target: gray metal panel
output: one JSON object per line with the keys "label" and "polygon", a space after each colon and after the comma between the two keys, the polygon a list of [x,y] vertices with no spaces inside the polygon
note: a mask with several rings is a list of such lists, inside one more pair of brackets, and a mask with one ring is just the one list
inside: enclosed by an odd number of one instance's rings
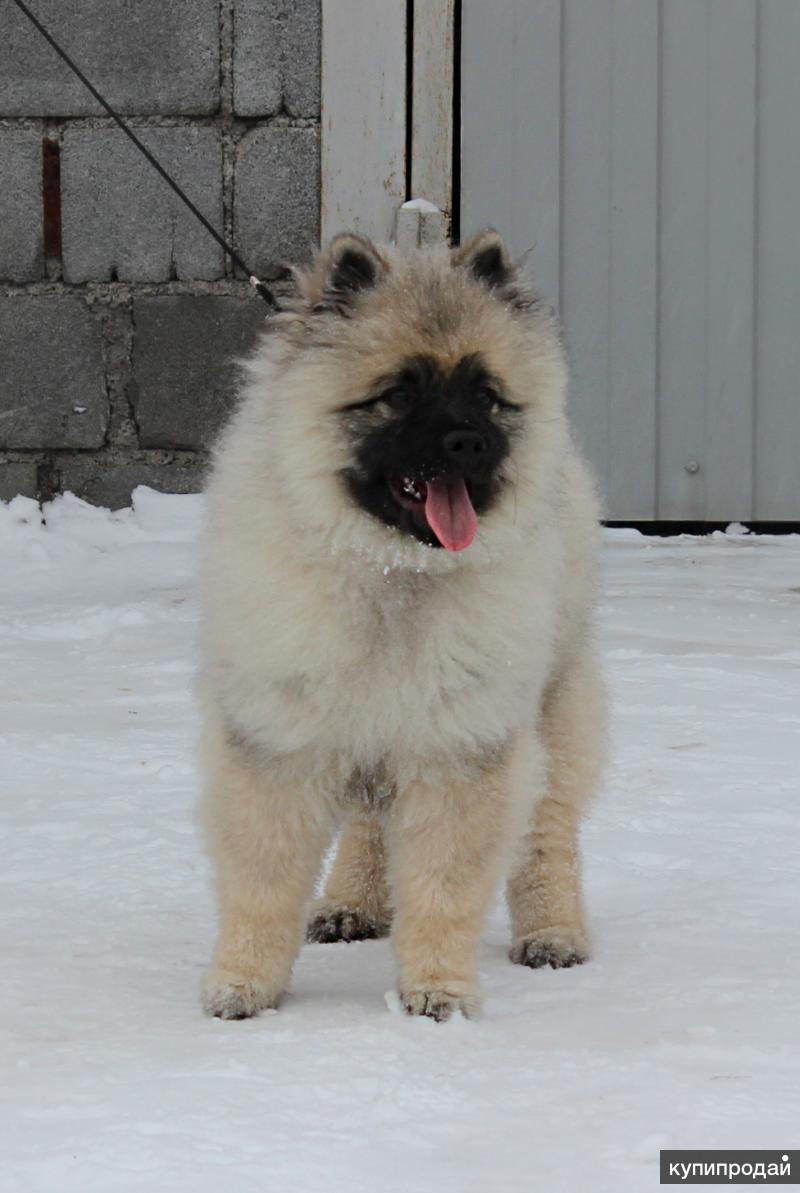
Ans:
{"label": "gray metal panel", "polygon": [[744,519],[752,517],[752,454],[755,112],[755,6],[751,0],[670,0],[663,7],[660,273],[661,279],[658,514],[667,519]]}
{"label": "gray metal panel", "polygon": [[762,0],[760,27],[759,94],[759,148],[757,312],[757,370],[758,401],[756,425],[756,516],[761,519],[798,519],[800,515],[800,214],[797,207],[800,194],[800,3],[796,0]]}
{"label": "gray metal panel", "polygon": [[655,516],[655,377],[657,116],[657,0],[564,0],[563,29],[561,309],[572,363],[572,412],[579,438],[602,477],[609,517],[649,518]]}
{"label": "gray metal panel", "polygon": [[610,359],[610,305],[609,298],[611,243],[610,235],[611,183],[610,120],[611,0],[594,0],[589,6],[582,0],[565,0],[563,12],[562,186],[561,315],[565,326],[572,367],[571,410],[580,440],[605,482],[608,476],[608,406]]}
{"label": "gray metal panel", "polygon": [[709,0],[708,112],[709,130],[708,190],[709,194],[707,323],[708,329],[706,402],[707,414],[705,450],[707,489],[704,517],[710,520],[748,519],[754,517],[753,436],[755,333],[756,150],[756,56],[758,4],[752,0]]}
{"label": "gray metal panel", "polygon": [[488,223],[500,228],[517,255],[533,245],[532,270],[537,288],[560,308],[572,366],[571,410],[578,436],[603,481],[610,517],[654,518],[656,395],[655,391],[657,159],[658,0],[549,0],[545,3],[509,0],[488,6],[465,0],[462,37],[462,231],[465,235]]}
{"label": "gray metal panel", "polygon": [[[694,0],[671,0],[662,11],[660,301],[658,511],[661,516],[679,519],[702,519],[705,507],[707,472],[703,457],[706,429],[706,355],[707,331],[708,141],[707,98],[708,4]],[[698,464],[697,472],[686,471]]]}
{"label": "gray metal panel", "polygon": [[497,0],[491,5],[464,0],[462,80],[462,233],[493,223],[519,253],[536,241],[533,263],[536,282],[560,307],[573,367],[573,419],[604,486],[609,517],[624,519],[799,519],[800,501],[796,479],[800,454],[800,241],[796,224],[796,199],[800,186],[800,0]]}
{"label": "gray metal panel", "polygon": [[610,282],[608,290],[610,341],[607,465],[605,487],[610,517],[644,519],[655,516],[657,390],[656,385],[658,162],[658,0],[615,0],[613,8],[611,99],[611,141]]}
{"label": "gray metal panel", "polygon": [[537,0],[531,3],[505,1],[489,6],[469,1],[463,5],[462,125],[465,132],[462,162],[462,228],[470,233],[491,225],[501,231],[519,257],[532,248],[530,265],[539,289],[556,305],[559,299],[560,187],[560,0]]}

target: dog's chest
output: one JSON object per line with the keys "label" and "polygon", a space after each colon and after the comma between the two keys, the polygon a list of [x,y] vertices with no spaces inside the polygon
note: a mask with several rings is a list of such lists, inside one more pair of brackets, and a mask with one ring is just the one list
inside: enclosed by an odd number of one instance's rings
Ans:
{"label": "dog's chest", "polygon": [[[503,741],[529,713],[534,690],[539,680],[529,630],[514,610],[479,599],[480,595],[423,576],[370,591],[356,587],[332,600],[316,604],[313,613],[297,608],[292,622],[295,641],[292,674],[272,677],[265,694],[264,723],[276,749],[300,748],[313,743],[366,761],[362,773],[371,775],[375,760],[400,754],[426,754],[470,750]],[[383,797],[380,780],[353,783],[353,791],[370,800]]]}

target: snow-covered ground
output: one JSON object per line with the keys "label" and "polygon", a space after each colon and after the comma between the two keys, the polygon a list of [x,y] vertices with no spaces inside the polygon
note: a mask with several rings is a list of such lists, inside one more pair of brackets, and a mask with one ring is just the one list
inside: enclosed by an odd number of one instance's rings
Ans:
{"label": "snow-covered ground", "polygon": [[408,1020],[394,1007],[391,950],[386,942],[306,947],[281,1012],[239,1024],[204,1019],[196,994],[215,926],[207,867],[194,825],[195,544],[203,509],[199,497],[163,497],[142,488],[133,510],[111,515],[66,496],[46,508],[47,526],[25,498],[0,507],[0,795],[2,802],[0,1188],[28,1193],[425,1193],[640,1192],[658,1187],[658,1148],[797,1147],[800,1139],[800,881],[798,877],[800,725],[800,540],[727,535],[654,541],[625,530],[607,533],[602,631],[615,703],[614,767],[585,832],[588,898],[595,928],[596,958],[582,969],[528,971],[508,963],[505,915],[499,903],[481,956],[487,1008],[479,1022]]}

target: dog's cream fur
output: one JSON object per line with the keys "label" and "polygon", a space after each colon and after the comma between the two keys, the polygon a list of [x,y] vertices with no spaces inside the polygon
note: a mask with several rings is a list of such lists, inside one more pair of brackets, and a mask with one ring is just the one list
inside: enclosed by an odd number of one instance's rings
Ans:
{"label": "dog's cream fur", "polygon": [[[517,288],[491,290],[469,270],[476,254],[497,239],[486,233],[456,254],[427,250],[400,257],[362,245],[378,265],[379,283],[345,310],[324,301],[331,266],[353,238],[338,238],[302,282],[296,310],[278,317],[251,363],[242,402],[220,444],[209,492],[210,519],[204,579],[206,811],[221,908],[220,935],[203,996],[207,1011],[227,1018],[250,1015],[279,1001],[303,937],[309,903],[324,854],[338,825],[346,821],[337,861],[314,917],[318,937],[381,934],[391,923],[402,999],[408,1011],[442,1018],[457,1008],[470,1015],[479,1004],[475,950],[497,878],[508,868],[514,960],[530,965],[571,963],[587,956],[577,840],[580,816],[603,759],[605,711],[591,631],[597,513],[593,489],[569,435],[564,408],[565,369],[559,343],[546,312],[517,301]],[[475,544],[458,554],[426,547],[369,516],[354,503],[341,479],[352,449],[338,409],[359,397],[388,366],[423,351],[447,365],[479,351],[525,411],[525,431],[513,444],[502,499],[480,522]]]}

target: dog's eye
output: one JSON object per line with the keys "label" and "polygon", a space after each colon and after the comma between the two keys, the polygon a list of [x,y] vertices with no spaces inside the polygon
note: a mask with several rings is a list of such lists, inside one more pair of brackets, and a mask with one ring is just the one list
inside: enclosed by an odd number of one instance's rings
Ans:
{"label": "dog's eye", "polygon": [[517,404],[500,395],[492,386],[485,386],[480,391],[477,397],[477,402],[480,408],[491,415],[495,415],[502,411],[510,413],[519,413],[521,409]]}
{"label": "dog's eye", "polygon": [[393,412],[403,412],[409,409],[412,403],[412,399],[408,391],[401,387],[396,387],[383,394],[381,399]]}

